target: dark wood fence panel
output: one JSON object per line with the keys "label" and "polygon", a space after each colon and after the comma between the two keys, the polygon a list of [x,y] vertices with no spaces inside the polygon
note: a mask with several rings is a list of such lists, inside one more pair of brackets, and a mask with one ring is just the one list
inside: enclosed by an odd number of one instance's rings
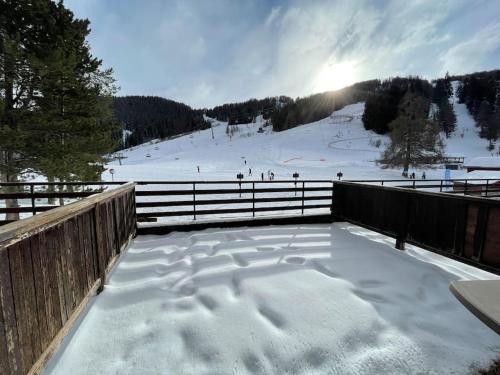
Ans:
{"label": "dark wood fence panel", "polygon": [[500,269],[500,207],[493,207],[489,209],[489,215],[487,225],[485,238],[489,240],[485,242],[483,251],[482,256],[483,261],[495,267]]}
{"label": "dark wood fence panel", "polygon": [[[333,187],[331,180],[280,180],[262,181],[206,181],[192,182],[172,181],[138,182],[142,189],[135,192],[140,201],[135,205],[139,208],[138,219],[145,222],[156,221],[160,218],[169,218],[169,225],[181,219],[185,221],[190,220],[189,215],[195,221],[201,216],[213,218],[219,215],[238,215],[232,218],[243,218],[251,216],[237,214],[250,214],[254,219],[260,213],[273,213],[278,216],[286,212],[297,211],[289,215],[303,215],[317,209],[326,209],[324,213],[328,214],[331,208]],[[185,185],[185,189],[178,189],[179,185]],[[158,189],[162,184],[164,189]],[[224,217],[218,216],[219,221]]]}
{"label": "dark wood fence panel", "polygon": [[500,275],[500,201],[493,199],[437,193],[391,187],[370,185],[348,182],[335,182],[334,187],[333,214],[337,220],[344,220],[364,226],[373,230],[396,238],[396,247],[404,249],[404,241],[458,260],[468,263]]}
{"label": "dark wood fence panel", "polygon": [[91,293],[104,283],[105,272],[135,232],[135,184],[128,184],[114,190],[16,222],[5,225],[0,230],[0,373],[5,374],[39,373],[61,339],[61,332],[69,327],[74,321],[78,312]]}

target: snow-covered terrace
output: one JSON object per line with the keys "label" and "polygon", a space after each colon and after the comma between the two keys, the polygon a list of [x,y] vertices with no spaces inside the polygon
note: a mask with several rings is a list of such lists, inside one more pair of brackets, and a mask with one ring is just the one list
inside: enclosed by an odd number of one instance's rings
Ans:
{"label": "snow-covered terrace", "polygon": [[500,338],[464,308],[448,290],[449,282],[459,279],[491,279],[497,276],[411,246],[405,251],[396,250],[392,239],[350,224],[336,223],[205,230],[185,233],[175,232],[165,236],[138,236],[122,256],[99,296],[94,297],[84,313],[46,369],[46,374],[286,374],[416,374],[468,373],[474,366],[486,366],[500,351]]}

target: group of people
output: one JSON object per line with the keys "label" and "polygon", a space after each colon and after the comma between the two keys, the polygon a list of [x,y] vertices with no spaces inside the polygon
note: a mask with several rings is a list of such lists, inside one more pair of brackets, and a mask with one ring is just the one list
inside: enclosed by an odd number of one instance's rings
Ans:
{"label": "group of people", "polygon": [[[267,173],[267,179],[271,181],[272,180],[274,180],[275,175],[273,174],[275,173],[270,170],[268,170]],[[265,175],[263,171],[261,174],[261,180],[264,181],[265,179]],[[248,173],[249,176],[252,176],[252,170],[253,169],[249,168]],[[244,159],[244,164],[247,165],[247,161],[248,160]]]}
{"label": "group of people", "polygon": [[[411,179],[416,179],[416,175],[415,172],[410,173],[410,174],[405,170],[404,172],[403,170],[402,176]],[[427,179],[426,178],[425,170],[422,174],[421,179],[423,180]]]}

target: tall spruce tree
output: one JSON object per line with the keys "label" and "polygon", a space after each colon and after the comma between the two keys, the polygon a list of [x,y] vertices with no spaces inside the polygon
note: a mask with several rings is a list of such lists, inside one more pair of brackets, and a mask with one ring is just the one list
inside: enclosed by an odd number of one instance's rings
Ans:
{"label": "tall spruce tree", "polygon": [[[22,172],[27,170],[32,164],[33,159],[29,147],[31,134],[28,127],[34,120],[36,109],[36,102],[39,95],[38,85],[40,81],[38,71],[45,52],[42,41],[45,35],[44,28],[48,20],[40,15],[48,14],[51,1],[0,0],[0,100],[2,104],[0,112],[0,181],[5,182],[17,182]],[[6,199],[6,208],[17,207],[17,199]],[[19,218],[18,213],[7,213],[6,220],[14,220]],[[3,190],[12,192],[16,191],[14,187],[7,187]]]}
{"label": "tall spruce tree", "polygon": [[409,90],[408,90],[402,99],[399,105],[397,118],[388,125],[391,130],[390,137],[391,142],[384,152],[380,162],[388,167],[402,167],[406,171],[411,167],[419,166],[433,163],[439,160],[442,156],[443,145],[439,133],[439,128],[435,121],[428,119],[429,100]]}
{"label": "tall spruce tree", "polygon": [[[111,134],[113,130],[109,97],[113,94],[114,83],[111,70],[101,70],[101,61],[93,57],[85,40],[89,32],[89,21],[75,19],[71,11],[65,8],[61,0],[56,3],[50,0],[0,0],[0,103],[0,174],[2,181],[16,181],[29,171],[45,175],[51,180],[56,178],[61,181],[98,178],[103,167],[102,155],[113,148]],[[15,206],[18,202],[8,201],[7,206]],[[17,219],[15,213],[6,219]]]}
{"label": "tall spruce tree", "polygon": [[100,70],[101,61],[92,57],[85,39],[90,31],[88,21],[75,19],[72,13],[60,3],[56,7],[54,15],[54,25],[58,32],[53,43],[54,47],[41,74],[42,79],[41,90],[42,96],[39,101],[41,110],[40,119],[34,130],[44,142],[37,142],[32,149],[36,152],[36,168],[50,179],[57,179],[63,181],[99,179],[103,168],[103,154],[111,151],[115,145],[112,134],[116,127],[112,120],[111,97],[115,90],[111,70]]}

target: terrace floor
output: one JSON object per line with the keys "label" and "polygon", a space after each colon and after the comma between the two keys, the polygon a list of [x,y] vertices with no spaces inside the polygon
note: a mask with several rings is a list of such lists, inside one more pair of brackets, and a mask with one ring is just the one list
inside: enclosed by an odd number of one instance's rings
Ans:
{"label": "terrace floor", "polygon": [[93,300],[46,369],[46,374],[318,374],[322,373],[361,374],[469,373],[474,366],[484,366],[500,354],[500,337],[473,316],[447,289],[451,280],[498,278],[493,275],[416,248],[401,252],[393,248],[393,240],[353,225],[337,223],[329,225],[302,225],[208,230],[159,236],[139,236],[122,257],[108,280],[103,292]]}

